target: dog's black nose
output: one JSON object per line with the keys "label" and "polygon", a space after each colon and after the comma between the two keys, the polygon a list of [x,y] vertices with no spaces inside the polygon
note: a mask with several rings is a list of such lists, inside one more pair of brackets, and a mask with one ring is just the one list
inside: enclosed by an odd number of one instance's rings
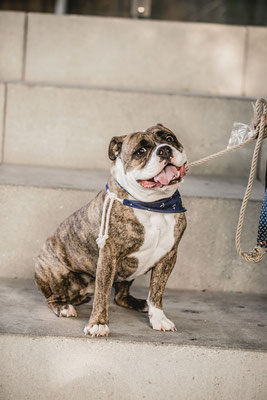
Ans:
{"label": "dog's black nose", "polygon": [[160,158],[162,160],[169,160],[172,156],[173,158],[173,155],[172,150],[170,146],[166,145],[167,146],[163,146],[158,149],[156,153]]}

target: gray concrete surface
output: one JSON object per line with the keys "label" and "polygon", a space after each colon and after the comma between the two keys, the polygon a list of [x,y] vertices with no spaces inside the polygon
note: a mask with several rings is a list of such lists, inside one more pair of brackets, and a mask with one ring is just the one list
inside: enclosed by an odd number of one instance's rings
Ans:
{"label": "gray concrete surface", "polygon": [[[58,319],[50,311],[31,280],[22,280],[17,278],[32,278],[34,260],[46,237],[51,234],[62,220],[91,199],[105,184],[109,163],[105,151],[112,136],[143,129],[157,122],[164,123],[176,132],[185,146],[191,161],[224,148],[228,141],[233,121],[249,122],[252,113],[249,100],[183,95],[171,95],[158,93],[200,93],[213,96],[265,96],[266,28],[249,28],[208,24],[193,24],[152,21],[134,21],[106,18],[31,14],[27,28],[24,13],[0,12],[0,82],[22,80],[25,61],[27,84],[8,83],[5,141],[2,136],[4,96],[4,86],[0,83],[0,161],[3,152],[5,162],[24,165],[0,165],[0,276],[15,278],[0,280],[0,344],[1,352],[0,375],[0,399],[41,399],[70,400],[80,398],[125,400],[165,398],[184,400],[265,400],[267,396],[267,348],[266,289],[267,279],[266,260],[255,265],[245,263],[235,254],[234,235],[242,196],[252,153],[252,147],[192,170],[192,174],[205,176],[188,176],[181,192],[187,209],[188,227],[179,249],[177,264],[169,280],[164,303],[167,316],[176,323],[178,331],[174,333],[155,332],[149,328],[146,315],[111,305],[110,318],[111,337],[94,340],[83,336],[82,330],[92,308],[92,303],[78,307],[78,319]],[[256,242],[257,226],[264,187],[257,181],[248,210],[242,244],[243,249],[251,249]],[[149,279],[148,275],[137,280],[132,293],[146,298]],[[264,142],[258,175],[263,180],[266,159]],[[29,37],[24,48],[25,33]]]}
{"label": "gray concrete surface", "polygon": [[32,277],[34,261],[45,240],[67,216],[83,205],[90,201],[96,192],[59,189],[49,189],[13,186],[0,186],[0,212],[1,230],[0,228],[1,245],[0,268],[5,277],[7,273],[11,277]]}
{"label": "gray concrete surface", "polygon": [[[78,307],[79,315],[77,319],[58,319],[46,306],[42,297],[33,286],[33,282],[6,280],[1,283],[1,308],[6,312],[1,314],[0,337],[1,354],[0,373],[1,377],[0,396],[6,400],[14,398],[25,400],[53,398],[57,400],[82,398],[125,400],[153,399],[210,400],[228,400],[234,398],[238,400],[265,400],[267,391],[266,296],[256,296],[237,294],[179,292],[167,291],[165,298],[165,309],[167,314],[177,324],[178,332],[171,333],[155,332],[148,325],[146,315],[121,308],[112,304],[110,308],[110,319],[111,337],[94,339],[83,336],[82,330],[92,306],[90,304]],[[135,293],[141,296],[147,294],[136,288]]]}
{"label": "gray concrete surface", "polygon": [[[252,264],[242,261],[236,253],[234,242],[235,232],[241,203],[240,199],[245,189],[237,191],[240,180],[237,185],[226,184],[223,180],[213,184],[205,178],[187,177],[188,181],[181,190],[187,211],[188,226],[179,248],[177,264],[168,283],[168,287],[190,289],[204,289],[266,293],[267,281],[267,272],[265,260],[259,264]],[[70,175],[71,189],[27,186],[9,185],[4,184],[0,185],[0,221],[2,229],[0,231],[0,276],[8,277],[31,278],[33,274],[34,260],[41,248],[46,238],[53,233],[61,221],[77,209],[88,202],[96,194],[96,190],[81,190],[74,187],[75,175]],[[249,202],[242,239],[242,248],[249,250],[253,248],[256,242],[258,221],[264,190],[259,184],[254,197],[260,199]],[[139,284],[148,285],[149,275],[139,279]],[[215,197],[224,193],[224,197],[220,198]],[[54,176],[51,182],[56,183]],[[98,186],[93,183],[91,188]],[[44,177],[40,179],[44,183]]]}
{"label": "gray concrete surface", "polygon": [[[261,293],[266,293],[267,281],[266,256],[260,264],[246,263],[237,253],[235,247],[235,235],[241,203],[237,200],[183,197],[183,202],[187,210],[187,217],[188,225],[179,247],[176,265],[167,284],[169,288],[203,290],[201,289],[228,291],[237,291]],[[241,242],[243,251],[251,251],[256,244],[258,222],[262,202],[250,202],[247,212]],[[148,285],[149,275],[138,279],[138,285]]]}
{"label": "gray concrete surface", "polygon": [[[116,91],[66,88],[58,87],[30,86],[22,84],[9,84],[8,91],[4,159],[5,163],[106,170],[110,166],[107,154],[108,145],[112,137],[142,130],[159,122],[163,123],[175,132],[185,147],[189,159],[193,161],[223,149],[227,146],[234,121],[249,123],[252,116],[252,108],[249,100],[220,98],[122,92]],[[229,155],[192,169],[192,174],[226,175],[247,177],[254,144],[252,144]]]}
{"label": "gray concrete surface", "polygon": [[118,399],[131,400],[145,399],[150,400],[167,398],[173,400],[228,400],[233,398],[237,400],[266,400],[267,386],[267,361],[266,352],[259,352],[200,348],[195,346],[150,345],[146,343],[124,343],[116,341],[82,339],[61,337],[33,337],[10,335],[0,335],[1,355],[0,369],[2,386],[0,390],[5,400],[17,399],[24,400],[45,400],[49,398],[57,400],[76,400],[80,398],[86,398],[94,400]]}
{"label": "gray concrete surface", "polygon": [[[97,191],[104,189],[110,174],[110,171],[61,168],[40,167],[19,165],[3,164],[0,167],[0,185],[12,185],[51,188]],[[247,179],[243,178],[220,176],[198,176],[192,175],[193,167],[186,176],[183,183],[180,187],[182,195],[188,197],[212,198],[235,199],[239,200],[243,198],[247,183]],[[264,192],[263,184],[259,180],[255,179],[250,198],[252,200],[262,200]]]}
{"label": "gray concrete surface", "polygon": [[26,67],[26,80],[33,81],[88,85],[98,87],[132,89],[151,91],[151,90],[199,92],[228,95],[241,95],[244,57],[244,48],[246,29],[240,26],[159,21],[152,21],[67,15],[61,16],[34,13],[29,15]]}
{"label": "gray concrete surface", "polygon": [[266,98],[267,92],[266,72],[267,58],[267,48],[266,44],[267,40],[267,31],[266,27],[248,27],[248,42],[247,53],[245,63],[246,67],[245,68],[245,96],[262,97]]}
{"label": "gray concrete surface", "polygon": [[5,95],[5,88],[3,84],[0,84],[0,164],[2,161],[2,157],[3,139],[3,127],[4,113]]}
{"label": "gray concrete surface", "polygon": [[[263,295],[232,293],[192,291],[168,290],[164,294],[164,313],[174,322],[177,328],[177,332],[161,332],[155,331],[149,327],[147,314],[125,309],[114,304],[112,293],[110,309],[110,326],[111,334],[107,340],[125,342],[147,342],[151,344],[169,344],[182,346],[195,345],[200,347],[267,351],[267,294]],[[27,335],[31,336],[84,337],[83,330],[92,310],[92,301],[77,307],[78,318],[57,318],[47,306],[45,299],[35,286],[33,280],[5,279],[0,279],[0,308],[6,311],[0,315],[0,334],[6,334]],[[147,298],[148,290],[133,285],[132,294],[139,298]],[[95,340],[90,337],[85,337],[89,340]]]}
{"label": "gray concrete surface", "polygon": [[22,79],[23,61],[23,52],[25,15],[24,13],[1,11],[0,16],[0,80],[18,80]]}
{"label": "gray concrete surface", "polygon": [[[82,190],[99,191],[104,189],[110,174],[108,170],[105,171],[99,170],[71,169],[67,168],[56,168],[42,167],[18,165],[1,164],[0,167],[0,185],[13,185],[30,186],[52,188]],[[256,198],[261,191],[259,186],[255,192]],[[242,182],[242,179],[237,181]]]}

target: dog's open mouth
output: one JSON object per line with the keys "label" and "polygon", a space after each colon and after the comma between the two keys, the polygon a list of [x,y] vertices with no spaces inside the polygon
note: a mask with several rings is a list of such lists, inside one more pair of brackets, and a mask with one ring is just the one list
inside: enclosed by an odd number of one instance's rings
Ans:
{"label": "dog's open mouth", "polygon": [[170,163],[168,163],[162,170],[161,172],[152,178],[147,180],[138,180],[138,183],[144,187],[145,188],[151,188],[158,187],[163,188],[161,187],[172,185],[181,182],[183,178],[186,173],[186,163],[184,164],[180,167],[178,167]]}

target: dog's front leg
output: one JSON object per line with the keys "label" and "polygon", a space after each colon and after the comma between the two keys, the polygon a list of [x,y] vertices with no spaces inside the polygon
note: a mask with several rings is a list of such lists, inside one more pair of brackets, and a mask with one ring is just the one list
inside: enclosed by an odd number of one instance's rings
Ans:
{"label": "dog's front leg", "polygon": [[92,313],[89,320],[88,324],[85,326],[84,331],[85,334],[89,334],[93,336],[108,336],[110,332],[108,326],[108,312],[111,290],[113,283],[116,270],[116,258],[113,251],[110,245],[106,244],[104,248],[100,250],[96,274],[95,289],[93,307]]}
{"label": "dog's front leg", "polygon": [[167,318],[164,313],[162,309],[162,300],[163,294],[167,281],[174,266],[176,261],[177,248],[170,251],[164,258],[160,260],[152,270],[151,276],[150,287],[150,291],[148,297],[147,302],[149,309],[148,313],[149,315],[150,326],[155,330],[166,331],[175,331],[176,329],[174,323]]}

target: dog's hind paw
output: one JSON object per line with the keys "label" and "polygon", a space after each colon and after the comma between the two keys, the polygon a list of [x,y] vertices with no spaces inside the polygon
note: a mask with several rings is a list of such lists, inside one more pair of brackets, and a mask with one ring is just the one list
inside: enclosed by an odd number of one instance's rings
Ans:
{"label": "dog's hind paw", "polygon": [[110,332],[108,325],[98,324],[96,324],[92,326],[88,325],[86,325],[84,329],[84,334],[87,335],[91,335],[92,337],[99,336],[108,336]]}
{"label": "dog's hind paw", "polygon": [[60,317],[77,317],[77,312],[74,306],[70,304],[66,304],[68,305],[63,306],[60,311],[59,316]]}

